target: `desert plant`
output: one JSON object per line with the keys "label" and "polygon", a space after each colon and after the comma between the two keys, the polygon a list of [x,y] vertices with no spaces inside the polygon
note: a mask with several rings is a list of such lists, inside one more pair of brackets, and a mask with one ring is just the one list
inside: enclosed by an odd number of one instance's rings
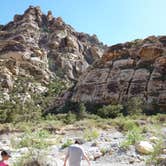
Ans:
{"label": "desert plant", "polygon": [[[32,165],[36,166],[40,166],[39,163],[42,154],[40,153],[42,148],[42,150],[47,148],[50,145],[44,140],[46,139],[51,136],[50,135],[47,130],[38,130],[33,132],[30,130],[29,130],[25,132],[21,138],[21,141],[13,143],[14,140],[12,140],[13,144],[16,148],[21,148],[26,147],[28,148],[28,152],[24,155],[17,161],[14,164],[14,166],[28,166]],[[46,155],[44,154],[43,154],[44,156]],[[46,153],[45,151],[44,153]]]}
{"label": "desert plant", "polygon": [[123,110],[123,106],[119,104],[115,105],[110,105],[104,106],[97,111],[97,115],[101,116],[103,118],[116,118],[116,117],[121,115],[121,111]]}
{"label": "desert plant", "polygon": [[120,118],[120,120],[118,124],[120,130],[125,131],[130,131],[136,129],[138,126],[134,120],[130,119],[123,117],[125,118]]}
{"label": "desert plant", "polygon": [[163,146],[164,148],[164,143],[162,139],[160,139],[160,141],[159,139],[154,147],[154,150],[151,154],[149,159],[147,160],[147,164],[158,165],[160,164],[159,155],[162,154]]}
{"label": "desert plant", "polygon": [[[56,98],[66,89],[65,83],[59,79],[58,78],[51,81],[49,85],[47,87],[48,91],[41,94],[39,93],[33,93],[28,85],[30,84],[34,84],[35,80],[32,78],[28,78],[18,77],[14,85],[13,90],[9,93],[10,99],[5,101],[0,104],[0,123],[12,122],[27,121],[34,121],[42,119],[42,115],[44,114],[44,110],[54,103]],[[28,96],[27,98],[25,97]]]}
{"label": "desert plant", "polygon": [[79,102],[67,101],[63,107],[61,108],[60,112],[64,113],[68,113],[69,112],[73,114],[75,114],[77,120],[81,120],[81,119],[85,118],[86,114],[86,108],[84,104],[85,103]]}
{"label": "desert plant", "polygon": [[121,143],[121,147],[125,149],[126,149],[131,145],[135,144],[143,139],[143,137],[141,133],[141,130],[138,128],[136,128],[132,130],[127,132],[127,134],[125,140]]}
{"label": "desert plant", "polygon": [[46,155],[45,153],[41,154],[39,153],[41,152],[34,150],[36,149],[31,149],[33,150],[30,150],[25,154],[18,159],[13,165],[14,166],[40,166],[40,164],[41,158],[42,158]]}
{"label": "desert plant", "polygon": [[94,129],[86,129],[84,132],[84,139],[88,141],[91,141],[98,138],[99,137],[99,133],[97,129],[93,128]]}
{"label": "desert plant", "polygon": [[129,100],[125,106],[127,114],[132,115],[140,115],[143,111],[143,102],[141,98],[135,97],[130,99]]}
{"label": "desert plant", "polygon": [[61,147],[63,149],[68,147],[73,144],[73,141],[69,139],[67,139],[66,142],[63,143]]}
{"label": "desert plant", "polygon": [[105,147],[104,147],[100,150],[103,156],[110,151]]}
{"label": "desert plant", "polygon": [[48,147],[48,143],[44,140],[47,139],[49,136],[50,138],[50,135],[48,131],[44,130],[40,130],[33,132],[30,130],[28,131],[22,136],[21,141],[16,144],[15,145],[20,148],[24,147],[28,147],[30,149],[36,148],[37,149],[43,149]]}
{"label": "desert plant", "polygon": [[76,115],[72,113],[69,111],[66,115],[64,121],[65,124],[73,124],[76,120]]}

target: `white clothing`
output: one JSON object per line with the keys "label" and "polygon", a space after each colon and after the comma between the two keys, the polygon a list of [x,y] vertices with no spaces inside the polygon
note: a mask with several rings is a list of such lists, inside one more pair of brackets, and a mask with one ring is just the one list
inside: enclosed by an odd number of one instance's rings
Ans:
{"label": "white clothing", "polygon": [[83,147],[77,144],[73,144],[75,145],[71,145],[68,149],[69,164],[69,166],[81,166],[81,161],[82,159],[85,155],[84,149],[82,148]]}

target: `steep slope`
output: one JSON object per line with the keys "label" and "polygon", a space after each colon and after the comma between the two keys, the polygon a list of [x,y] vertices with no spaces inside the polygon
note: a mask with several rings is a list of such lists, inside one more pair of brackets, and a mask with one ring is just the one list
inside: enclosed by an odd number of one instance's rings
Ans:
{"label": "steep slope", "polygon": [[[50,10],[47,15],[43,14],[40,8],[31,6],[21,15],[15,15],[14,20],[5,25],[0,25],[0,90],[3,94],[7,95],[6,99],[9,99],[9,96],[5,93],[11,92],[20,78],[24,83],[19,83],[19,87],[24,85],[24,92],[29,91],[28,88],[33,90],[32,92],[39,91],[39,92],[46,92],[47,86],[55,77],[59,77],[66,81],[70,83],[77,80],[81,73],[84,72],[87,67],[102,56],[105,46],[99,41],[95,35],[91,36],[87,34],[83,33],[76,32],[70,25],[65,24],[63,20],[59,16],[58,18],[54,18]],[[36,90],[34,91],[34,87]]]}
{"label": "steep slope", "polygon": [[62,75],[67,79],[72,80],[76,80],[79,75],[95,60],[99,58],[102,55],[104,46],[98,40],[96,36],[90,36],[86,34],[77,32],[70,26],[64,23],[60,17],[56,18],[55,19],[52,15],[50,10],[47,15],[43,14],[42,13],[39,7],[30,6],[23,15],[15,15],[13,21],[4,26],[1,26],[0,37],[0,53],[1,67],[5,67],[5,69],[1,69],[5,73],[10,73],[11,75],[34,76],[35,79],[38,78],[42,79],[44,81],[48,81],[51,74],[50,70],[56,74]]}
{"label": "steep slope", "polygon": [[110,47],[104,54],[101,59],[96,62],[95,64],[88,68],[86,72],[81,76],[78,82],[73,95],[73,100],[76,101],[92,102],[97,103],[106,103],[123,102],[127,101],[130,97],[138,97],[150,104],[150,103],[154,103],[162,106],[166,106],[166,36],[157,37],[152,36],[142,40],[136,40],[132,42],[128,42],[123,44],[118,44]]}

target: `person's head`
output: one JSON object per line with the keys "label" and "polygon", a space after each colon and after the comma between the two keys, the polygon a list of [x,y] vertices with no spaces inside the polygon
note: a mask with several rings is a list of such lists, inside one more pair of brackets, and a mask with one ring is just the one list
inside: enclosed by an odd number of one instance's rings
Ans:
{"label": "person's head", "polygon": [[11,156],[9,151],[2,151],[1,154],[2,160],[8,160]]}
{"label": "person's head", "polygon": [[75,142],[75,144],[79,144],[80,145],[84,143],[79,139],[76,139]]}

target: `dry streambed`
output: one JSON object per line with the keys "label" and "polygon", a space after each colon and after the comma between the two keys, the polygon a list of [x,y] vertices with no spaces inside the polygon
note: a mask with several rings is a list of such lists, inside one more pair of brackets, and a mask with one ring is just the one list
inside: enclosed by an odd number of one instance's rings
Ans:
{"label": "dry streambed", "polygon": [[[65,128],[57,134],[53,134],[47,138],[41,140],[50,145],[45,148],[38,150],[36,148],[22,147],[16,146],[23,138],[24,133],[12,133],[4,134],[0,136],[0,148],[9,149],[12,151],[12,156],[13,156],[10,160],[11,165],[17,161],[21,158],[25,158],[27,153],[31,152],[29,156],[26,157],[30,160],[35,156],[42,166],[62,166],[63,162],[67,148],[66,147],[72,143],[75,138],[81,138],[84,142],[83,146],[89,157],[91,161],[92,165],[99,166],[107,166],[111,165],[116,166],[123,166],[127,165],[136,166],[145,166],[148,158],[150,153],[154,150],[155,142],[158,141],[158,138],[149,134],[147,134],[147,140],[149,141],[144,142],[140,142],[135,145],[129,145],[127,149],[121,148],[126,139],[126,135],[119,131],[115,129],[99,130],[95,129],[93,130],[89,129],[85,130],[71,126]],[[166,149],[161,156],[163,161],[166,156]],[[33,139],[34,144],[39,144],[38,140]],[[165,128],[162,129],[163,135],[166,130]],[[86,161],[83,161],[83,165],[87,165]],[[28,141],[27,137],[24,141]],[[26,142],[23,144],[26,145]]]}

